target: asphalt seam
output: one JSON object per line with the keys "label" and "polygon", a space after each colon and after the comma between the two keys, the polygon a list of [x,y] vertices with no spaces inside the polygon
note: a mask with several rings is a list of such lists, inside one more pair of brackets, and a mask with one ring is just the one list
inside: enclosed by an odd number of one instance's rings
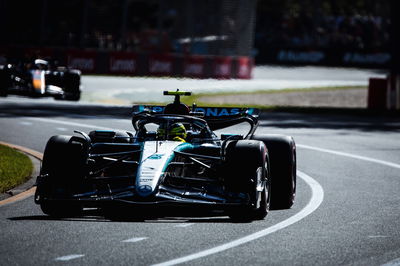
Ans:
{"label": "asphalt seam", "polygon": [[[36,187],[32,187],[32,188],[0,201],[0,207],[25,199],[33,195],[34,195],[35,191],[36,191]],[[27,154],[41,161],[43,160],[43,154],[34,150],[21,146],[13,144],[0,141],[0,144],[10,147],[19,151]],[[33,173],[35,172],[34,170]],[[33,178],[35,177],[30,177]]]}

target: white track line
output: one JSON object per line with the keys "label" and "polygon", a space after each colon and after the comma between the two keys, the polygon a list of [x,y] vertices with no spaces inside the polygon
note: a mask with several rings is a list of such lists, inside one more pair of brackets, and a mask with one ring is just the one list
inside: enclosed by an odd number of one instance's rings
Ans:
{"label": "white track line", "polygon": [[20,122],[19,123],[19,124],[27,126],[30,126],[34,123],[30,122],[22,121]]}
{"label": "white track line", "polygon": [[302,172],[298,171],[298,176],[306,182],[310,187],[312,191],[312,195],[310,200],[308,204],[300,211],[294,215],[287,219],[274,225],[252,234],[227,243],[183,257],[160,263],[155,265],[159,266],[174,265],[187,262],[221,252],[255,240],[270,234],[287,227],[301,220],[309,215],[317,209],[323,201],[324,193],[323,189],[319,183],[315,180],[306,174]]}
{"label": "white track line", "polygon": [[71,255],[70,255],[59,257],[54,260],[58,261],[67,261],[79,258],[86,256],[82,254],[73,254]]}
{"label": "white track line", "polygon": [[194,225],[194,223],[184,223],[180,224],[174,226],[177,227],[180,228],[178,227],[183,228],[188,227]]}
{"label": "white track line", "polygon": [[400,258],[393,260],[386,263],[381,266],[400,266]]}
{"label": "white track line", "polygon": [[127,243],[132,243],[141,241],[147,239],[147,237],[137,237],[135,238],[128,239],[126,240],[121,241]]}
{"label": "white track line", "polygon": [[[400,164],[398,164],[381,160],[371,158],[363,156],[356,155],[348,153],[331,150],[327,149],[319,148],[311,146],[299,144],[295,146],[302,148],[321,152],[328,153],[341,156],[357,159],[375,163],[395,168],[400,169]],[[393,260],[382,265],[383,266],[400,266],[400,258]],[[385,236],[368,236],[371,237],[387,237]]]}
{"label": "white track line", "polygon": [[[155,265],[173,265],[189,261],[214,254],[243,244],[265,236],[284,228],[304,218],[317,209],[322,202],[323,198],[323,189],[316,181],[304,173],[298,171],[298,176],[304,180],[312,189],[313,195],[308,205],[298,213],[291,217],[275,225],[253,234],[219,246],[197,253],[176,259],[161,263]],[[320,148],[301,144],[297,144],[296,147],[342,156],[367,161],[395,168],[400,169],[400,164],[385,161],[338,151]],[[36,118],[30,117],[26,119],[59,124],[75,126],[93,129],[111,130],[115,130],[115,129],[93,125],[43,118]],[[400,259],[396,259],[384,265],[400,265]],[[68,256],[57,258],[59,260],[65,260],[62,258],[69,258]],[[69,255],[72,256],[85,256],[83,255]],[[70,259],[77,258],[78,257],[74,257]]]}
{"label": "white track line", "polygon": [[400,164],[398,164],[381,160],[371,158],[363,156],[356,155],[348,153],[331,150],[327,149],[319,148],[311,146],[300,144],[296,144],[296,146],[302,148],[321,152],[328,153],[341,156],[357,159],[366,161],[376,163],[395,168],[400,169]]}

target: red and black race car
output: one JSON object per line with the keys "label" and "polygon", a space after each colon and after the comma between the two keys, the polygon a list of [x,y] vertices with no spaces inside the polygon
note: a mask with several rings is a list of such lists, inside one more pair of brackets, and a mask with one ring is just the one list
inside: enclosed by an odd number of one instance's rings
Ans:
{"label": "red and black race car", "polygon": [[32,62],[24,63],[23,62],[9,63],[0,66],[0,96],[4,97],[10,94],[21,95],[33,97],[38,97],[49,96],[59,100],[79,101],[81,93],[80,87],[81,81],[81,71],[60,66],[55,66],[47,61],[42,59],[37,59]]}

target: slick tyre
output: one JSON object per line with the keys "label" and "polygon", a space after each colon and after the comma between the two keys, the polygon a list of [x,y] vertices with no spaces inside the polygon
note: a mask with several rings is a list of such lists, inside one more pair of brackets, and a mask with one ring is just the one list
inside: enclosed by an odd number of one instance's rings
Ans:
{"label": "slick tyre", "polygon": [[80,74],[75,71],[68,71],[70,72],[65,72],[63,81],[64,85],[64,90],[66,94],[63,99],[70,101],[79,101],[80,99],[81,93],[80,88],[81,78]]}
{"label": "slick tyre", "polygon": [[81,94],[79,93],[73,93],[75,94],[67,95],[62,99],[64,99],[68,101],[79,101],[81,96]]}
{"label": "slick tyre", "polygon": [[41,178],[38,182],[37,191],[35,199],[40,205],[43,212],[51,216],[61,217],[74,216],[78,215],[82,212],[82,207],[74,202],[68,201],[73,193],[77,192],[82,184],[84,176],[86,175],[86,163],[88,155],[86,143],[84,139],[78,137],[72,136],[57,135],[50,138],[46,146],[44,154],[41,172]]}
{"label": "slick tyre", "polygon": [[290,209],[294,202],[296,193],[296,173],[297,169],[296,154],[296,146],[292,137],[279,135],[254,135],[252,139],[263,141],[268,149],[269,153],[271,176],[271,209]]}
{"label": "slick tyre", "polygon": [[225,179],[225,186],[230,191],[238,193],[244,193],[248,195],[249,201],[247,205],[239,207],[229,210],[228,214],[233,221],[244,222],[254,220],[264,219],[269,212],[270,200],[270,183],[268,165],[268,152],[263,142],[251,140],[241,140],[229,143],[226,148],[227,175]]}

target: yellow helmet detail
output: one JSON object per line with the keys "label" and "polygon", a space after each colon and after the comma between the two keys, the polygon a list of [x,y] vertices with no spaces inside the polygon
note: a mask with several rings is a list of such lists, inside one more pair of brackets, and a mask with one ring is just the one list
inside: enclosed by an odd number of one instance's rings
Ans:
{"label": "yellow helmet detail", "polygon": [[185,139],[187,135],[186,130],[186,129],[182,123],[175,123],[170,127],[169,134],[169,138],[174,139],[172,138],[178,137],[184,139]]}

